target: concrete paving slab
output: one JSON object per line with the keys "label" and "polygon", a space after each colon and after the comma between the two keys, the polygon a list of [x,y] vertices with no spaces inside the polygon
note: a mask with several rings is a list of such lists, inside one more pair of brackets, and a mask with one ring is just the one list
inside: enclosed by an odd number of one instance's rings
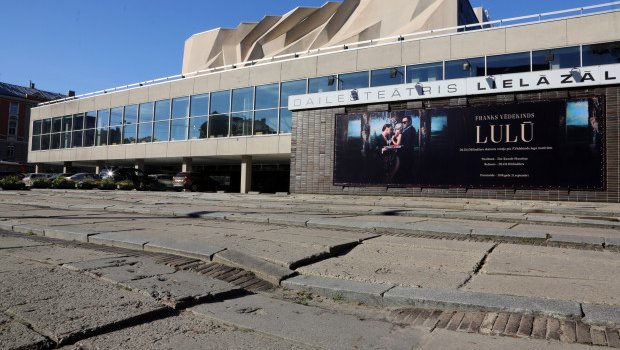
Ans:
{"label": "concrete paving slab", "polygon": [[142,260],[140,258],[127,256],[118,255],[116,256],[103,258],[99,259],[80,261],[69,263],[64,264],[63,267],[69,270],[83,272],[111,267],[127,266],[134,265],[140,262]]}
{"label": "concrete paving slab", "polygon": [[334,313],[323,309],[272,299],[258,295],[251,295],[244,297],[194,307],[189,310],[196,314],[245,329],[249,329],[282,339],[286,339],[313,347],[333,349],[409,349],[417,347],[422,343],[425,336],[425,331],[411,328],[405,328],[385,322],[367,319],[362,320],[354,316]]}
{"label": "concrete paving slab", "polygon": [[472,236],[487,237],[508,237],[517,239],[530,240],[545,240],[547,237],[547,233],[543,231],[528,231],[512,229],[482,228],[476,228],[471,232]]}
{"label": "concrete paving slab", "polygon": [[119,284],[125,287],[151,297],[165,304],[173,307],[217,297],[239,290],[239,288],[229,283],[194,273],[183,271],[178,271],[172,274],[163,275],[141,279],[119,282]]}
{"label": "concrete paving slab", "polygon": [[50,243],[39,242],[25,238],[17,237],[12,236],[0,235],[0,250],[5,249],[9,249],[27,247],[43,246],[50,245]]}
{"label": "concrete paving slab", "polygon": [[100,335],[80,341],[73,345],[59,348],[63,350],[94,349],[168,349],[201,350],[207,348],[213,350],[244,349],[287,350],[310,350],[306,346],[283,339],[268,336],[249,330],[238,328],[198,316],[188,312],[183,312],[180,316],[166,318]]}
{"label": "concrete paving slab", "polygon": [[176,272],[175,268],[162,264],[158,264],[148,259],[137,259],[139,260],[128,264],[117,266],[113,266],[89,270],[89,274],[105,281],[116,283],[129,281],[164,275],[169,275]]}
{"label": "concrete paving slab", "polygon": [[433,221],[424,221],[422,222],[414,223],[413,230],[421,233],[436,234],[441,234],[449,236],[451,235],[464,236],[470,236],[472,228],[462,226],[443,222]]}
{"label": "concrete paving slab", "polygon": [[14,322],[9,318],[0,313],[0,348],[7,350],[28,349],[42,349],[51,347],[51,342],[46,338],[30,329],[26,326],[18,322]]}
{"label": "concrete paving slab", "polygon": [[462,284],[468,278],[487,251],[493,246],[489,243],[467,242],[427,239],[422,238],[382,236],[365,241],[345,255],[321,261],[298,269],[301,274],[320,277],[342,279],[377,284],[392,284],[402,286],[406,286],[442,288],[455,288]]}
{"label": "concrete paving slab", "polygon": [[394,287],[394,285],[388,284],[371,284],[345,280],[325,278],[313,276],[296,276],[282,281],[282,286],[286,288],[305,291],[328,297],[337,300],[345,300],[361,302],[368,305],[382,305],[382,298],[383,294]]}
{"label": "concrete paving slab", "polygon": [[181,234],[176,236],[162,237],[150,237],[144,247],[144,251],[160,252],[180,255],[210,261],[214,254],[224,250],[225,248],[205,242],[204,240],[186,240]]}
{"label": "concrete paving slab", "polygon": [[482,270],[484,274],[490,275],[494,274],[576,279],[608,281],[610,276],[615,275],[620,268],[620,253],[614,252],[584,250],[538,246],[530,246],[514,244],[500,244],[488,257]]}
{"label": "concrete paving slab", "polygon": [[402,306],[410,306],[426,308],[453,308],[461,310],[490,311],[501,311],[517,313],[525,313],[542,314],[547,316],[573,318],[581,316],[581,308],[577,302],[497,294],[427,288],[415,288],[395,287],[384,294],[383,301],[385,305]]}
{"label": "concrete paving slab", "polygon": [[48,337],[57,343],[61,343],[80,338],[111,326],[129,322],[146,316],[162,313],[166,309],[147,297],[117,288],[109,284],[81,274],[35,262],[28,262],[10,257],[0,256],[2,265],[14,265],[18,269],[3,273],[0,282],[0,306],[9,315],[18,321],[27,325],[36,332]]}
{"label": "concrete paving slab", "polygon": [[17,225],[13,225],[13,231],[19,233],[25,234],[28,235],[32,235],[43,236],[44,234],[44,227],[36,225],[20,224],[15,224]]}
{"label": "concrete paving slab", "polygon": [[75,228],[71,229],[55,228],[44,228],[44,236],[58,239],[74,241],[88,242],[89,236],[95,235],[99,232],[86,232],[79,230],[75,230]]}
{"label": "concrete paving slab", "polygon": [[429,218],[422,217],[404,216],[399,213],[383,215],[363,215],[347,218],[351,220],[356,220],[375,223],[412,223],[416,222],[427,221]]}
{"label": "concrete paving slab", "polygon": [[418,349],[423,350],[433,350],[437,349],[448,350],[495,350],[499,349],[506,350],[528,350],[535,349],[558,350],[581,350],[592,349],[592,347],[587,345],[562,343],[555,341],[521,338],[498,336],[491,336],[476,334],[450,331],[442,329],[439,329],[432,332],[429,340]]}
{"label": "concrete paving slab", "polygon": [[603,246],[605,242],[605,237],[585,236],[564,235],[560,234],[553,234],[548,241],[551,242],[564,243],[581,244],[592,245]]}
{"label": "concrete paving slab", "polygon": [[276,285],[279,285],[281,280],[296,274],[296,272],[290,269],[244,253],[237,251],[228,249],[215,254],[213,261],[219,262],[227,265],[241,268],[252,272],[259,277]]}
{"label": "concrete paving slab", "polygon": [[606,237],[605,239],[605,243],[606,247],[619,247],[620,245],[620,237],[615,238],[617,237],[609,238],[611,237]]}
{"label": "concrete paving slab", "polygon": [[583,319],[584,322],[590,324],[598,324],[607,325],[611,327],[617,327],[620,323],[620,306],[609,305],[601,304],[593,304],[583,303],[582,308],[585,315]]}
{"label": "concrete paving slab", "polygon": [[601,303],[613,305],[620,305],[620,281],[609,277],[607,281],[603,281],[588,279],[578,279],[543,277],[508,275],[490,275],[482,274],[474,276],[464,289],[468,291],[493,293],[556,299],[563,300],[570,300],[587,303]]}
{"label": "concrete paving slab", "polygon": [[566,224],[560,225],[548,225],[526,224],[519,224],[514,227],[515,230],[548,232],[551,236],[562,235],[584,237],[588,236],[597,237],[616,237],[620,238],[620,230],[574,226]]}
{"label": "concrete paving slab", "polygon": [[306,226],[311,228],[328,229],[346,229],[350,230],[353,229],[358,230],[373,231],[373,227],[372,223],[366,222],[347,219],[335,218],[311,218],[306,224]]}
{"label": "concrete paving slab", "polygon": [[128,231],[106,232],[91,236],[89,236],[89,243],[99,244],[104,245],[113,246],[122,248],[142,250],[144,245],[149,241],[141,237],[136,236],[134,231]]}
{"label": "concrete paving slab", "polygon": [[54,245],[47,245],[43,246],[27,247],[19,249],[13,249],[5,252],[5,254],[18,258],[31,260],[54,265],[60,265],[70,263],[74,263],[103,259],[117,259],[123,255],[75,247],[67,247],[60,244],[56,244]]}

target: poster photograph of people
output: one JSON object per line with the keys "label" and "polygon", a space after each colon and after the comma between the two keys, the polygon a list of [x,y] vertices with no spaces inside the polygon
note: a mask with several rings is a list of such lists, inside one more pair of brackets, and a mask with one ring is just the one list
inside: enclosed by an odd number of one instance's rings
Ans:
{"label": "poster photograph of people", "polygon": [[593,190],[605,189],[605,110],[603,96],[568,100],[562,99],[477,106],[416,109],[395,111],[340,114],[336,116],[334,184],[353,186],[399,186],[539,189],[546,188]]}

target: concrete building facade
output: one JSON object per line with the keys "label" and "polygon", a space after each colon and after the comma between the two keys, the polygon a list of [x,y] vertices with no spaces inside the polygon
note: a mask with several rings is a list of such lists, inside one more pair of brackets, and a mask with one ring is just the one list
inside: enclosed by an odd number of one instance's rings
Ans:
{"label": "concrete building facade", "polygon": [[[620,62],[620,12],[604,6],[557,15],[510,22],[499,21],[481,24],[468,1],[398,1],[388,7],[378,0],[348,0],[341,3],[329,3],[318,9],[298,8],[281,17],[267,17],[258,23],[244,24],[235,29],[219,29],[194,35],[186,41],[182,75],[173,78],[141,83],[41,105],[32,111],[29,162],[40,164],[47,163],[99,167],[114,165],[132,165],[149,168],[177,170],[201,167],[227,178],[232,190],[289,191],[297,193],[337,193],[567,199],[618,201],[618,183],[617,84],[611,79],[589,82],[585,73],[591,67],[608,79],[616,72],[603,70]],[[334,178],[336,115],[340,114],[486,105],[573,98],[578,96],[599,97],[605,101],[604,182],[591,189],[565,187],[533,188],[504,186],[500,189],[463,184],[427,185],[415,183],[372,185],[340,183]],[[576,69],[586,78],[583,85],[550,84],[537,90],[489,87],[485,92],[464,90],[452,96],[423,92],[441,84],[461,84],[513,74],[517,82],[525,75]],[[410,91],[421,90],[415,97],[384,101],[355,98],[358,93],[384,86],[409,86]],[[331,105],[324,104],[297,106],[290,104],[294,97],[316,98],[339,92],[351,93],[351,97]]]}

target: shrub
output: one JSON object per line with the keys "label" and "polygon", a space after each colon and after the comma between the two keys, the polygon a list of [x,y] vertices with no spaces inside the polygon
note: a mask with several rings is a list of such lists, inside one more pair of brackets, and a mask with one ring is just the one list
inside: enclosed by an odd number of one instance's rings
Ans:
{"label": "shrub", "polygon": [[15,175],[11,175],[6,177],[1,180],[0,181],[0,187],[5,190],[22,190],[26,188],[25,184],[19,177]]}
{"label": "shrub", "polygon": [[52,182],[50,179],[46,178],[38,178],[33,181],[32,182],[31,188],[49,188],[52,186]]}
{"label": "shrub", "polygon": [[52,181],[52,187],[58,189],[75,189],[76,185],[74,181],[69,179],[65,177],[59,176],[61,177],[58,177]]}
{"label": "shrub", "polygon": [[113,190],[117,188],[116,185],[115,181],[111,178],[108,178],[101,180],[99,184],[99,189],[104,190]]}
{"label": "shrub", "polygon": [[99,181],[95,180],[86,180],[77,184],[77,188],[82,189],[91,189],[98,188],[100,184]]}
{"label": "shrub", "polygon": [[133,182],[129,180],[125,180],[118,182],[118,189],[123,190],[133,190],[135,187]]}

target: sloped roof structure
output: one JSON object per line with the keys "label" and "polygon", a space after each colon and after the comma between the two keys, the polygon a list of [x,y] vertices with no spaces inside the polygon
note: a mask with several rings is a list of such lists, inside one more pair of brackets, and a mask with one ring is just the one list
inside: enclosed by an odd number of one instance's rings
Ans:
{"label": "sloped roof structure", "polygon": [[346,0],[342,2],[328,2],[321,7],[299,7],[281,16],[266,16],[258,23],[241,23],[236,29],[219,28],[196,34],[186,40],[183,64],[183,73],[195,71],[280,55],[349,43],[401,35],[433,29],[450,27],[459,25],[459,18],[464,2],[473,15],[469,2],[457,0]]}
{"label": "sloped roof structure", "polygon": [[34,100],[39,101],[46,101],[59,99],[67,96],[59,93],[50,92],[33,88],[20,86],[6,83],[0,82],[0,96],[5,96],[21,98]]}

